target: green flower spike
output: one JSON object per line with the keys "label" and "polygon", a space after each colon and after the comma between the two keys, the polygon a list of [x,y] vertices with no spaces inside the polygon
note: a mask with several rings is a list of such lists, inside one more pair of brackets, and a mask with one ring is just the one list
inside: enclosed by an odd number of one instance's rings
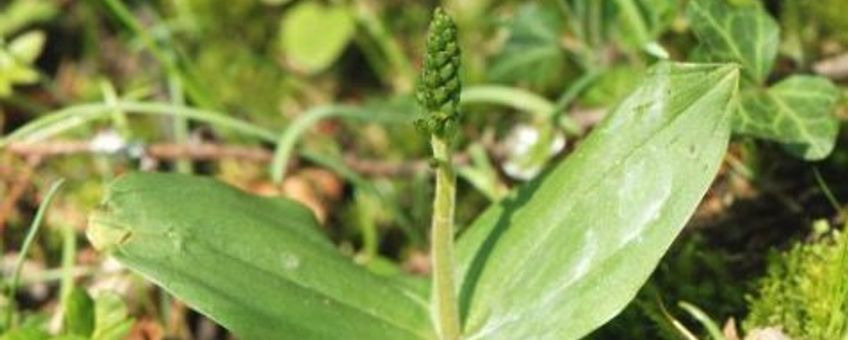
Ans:
{"label": "green flower spike", "polygon": [[456,25],[448,14],[440,8],[436,8],[429,28],[427,40],[427,48],[422,72],[418,82],[416,95],[419,102],[429,113],[426,117],[416,121],[416,125],[424,132],[442,137],[450,137],[458,124],[459,115],[458,108],[460,98],[461,86],[458,72],[460,68],[460,52],[457,40],[457,32]]}

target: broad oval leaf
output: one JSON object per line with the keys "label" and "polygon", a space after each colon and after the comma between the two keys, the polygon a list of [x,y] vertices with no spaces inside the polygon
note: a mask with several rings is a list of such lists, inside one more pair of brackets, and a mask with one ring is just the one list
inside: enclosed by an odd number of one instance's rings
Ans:
{"label": "broad oval leaf", "polygon": [[782,143],[789,152],[805,160],[819,160],[825,158],[833,150],[838,133],[839,125],[838,119],[833,113],[839,94],[838,88],[828,80],[821,77],[796,75],[788,78],[765,90],[756,88],[742,92],[740,106],[733,120],[734,132],[745,134]]}
{"label": "broad oval leaf", "polygon": [[733,108],[739,73],[736,66],[661,63],[651,69],[643,83],[606,118],[572,155],[546,175],[486,211],[457,242],[457,254],[461,281],[459,290],[464,332],[468,339],[568,339],[582,337],[614,316],[632,299],[691,215],[712,181],[722,160],[730,134],[730,113]]}
{"label": "broad oval leaf", "polygon": [[737,62],[742,65],[744,73],[757,83],[763,83],[773,67],[779,43],[779,27],[773,18],[760,8],[755,6],[734,7],[728,4],[723,0],[699,0],[689,2],[688,18],[693,31],[702,44],[707,47],[701,51],[706,51],[711,60],[725,62]]}
{"label": "broad oval leaf", "polygon": [[355,20],[353,15],[347,7],[340,5],[327,6],[311,1],[306,1],[296,5],[287,11],[281,22],[280,42],[283,50],[291,63],[307,72],[312,73],[320,72],[330,66],[341,54],[352,38],[355,31]]}
{"label": "broad oval leaf", "polygon": [[98,249],[107,250],[119,261],[153,281],[245,339],[277,339],[283,337],[295,339],[425,339],[434,338],[425,295],[407,285],[401,285],[370,273],[341,255],[330,242],[317,231],[319,226],[307,209],[291,201],[252,196],[208,178],[148,173],[137,173],[121,177],[111,186],[102,208],[91,216],[88,237]]}

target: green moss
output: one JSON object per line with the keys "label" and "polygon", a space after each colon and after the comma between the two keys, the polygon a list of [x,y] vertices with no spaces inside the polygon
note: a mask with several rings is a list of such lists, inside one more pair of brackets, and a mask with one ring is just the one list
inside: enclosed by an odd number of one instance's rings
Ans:
{"label": "green moss", "polygon": [[848,335],[846,316],[848,305],[848,275],[846,237],[842,231],[824,232],[811,243],[799,243],[786,253],[770,253],[767,275],[760,280],[757,293],[754,297],[749,297],[750,313],[743,324],[747,331],[763,327],[779,327],[787,334],[794,338],[813,339],[838,339]]}

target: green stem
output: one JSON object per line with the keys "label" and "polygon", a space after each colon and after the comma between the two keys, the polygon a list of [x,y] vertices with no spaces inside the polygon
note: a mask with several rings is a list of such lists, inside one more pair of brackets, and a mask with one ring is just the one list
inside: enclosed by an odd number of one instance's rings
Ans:
{"label": "green stem", "polygon": [[[558,105],[539,95],[519,88],[497,85],[480,85],[463,89],[461,96],[461,104],[465,105],[478,103],[497,104],[528,112],[535,115],[540,120],[548,120],[554,116],[559,106],[567,106],[568,102],[567,100],[564,105]],[[571,136],[581,136],[583,132],[582,126],[567,115],[562,115],[564,132]]]}
{"label": "green stem", "polygon": [[464,88],[461,94],[461,104],[464,105],[480,103],[501,105],[511,107],[515,109],[526,111],[532,114],[547,118],[549,114],[553,111],[554,105],[547,99],[537,94],[523,89],[499,85],[477,85]]}
{"label": "green stem", "polygon": [[[132,138],[129,127],[129,124],[125,113],[116,108],[115,110],[111,112],[111,117],[113,124],[123,138],[128,139]],[[112,84],[104,80],[101,84],[101,91],[104,97],[104,101],[109,105],[113,105],[119,101],[119,99],[115,89]]]}
{"label": "green stem", "polygon": [[285,177],[288,164],[295,150],[294,149],[301,136],[310,128],[322,120],[330,118],[341,118],[354,119],[362,121],[382,122],[386,123],[395,122],[407,122],[407,119],[399,115],[388,113],[380,113],[351,106],[341,105],[328,105],[313,108],[304,113],[291,123],[279,136],[276,140],[276,148],[271,162],[270,169],[272,181],[276,183],[281,183]]}
{"label": "green stem", "polygon": [[648,28],[642,17],[637,4],[632,1],[634,0],[617,0],[617,4],[624,19],[624,25],[636,36],[637,42],[640,48],[650,40],[650,36]]}
{"label": "green stem", "polygon": [[61,260],[62,266],[60,271],[61,275],[60,282],[60,304],[63,310],[67,308],[68,298],[74,287],[74,273],[75,259],[77,250],[76,241],[76,231],[73,225],[66,223],[62,226],[63,243]]}
{"label": "green stem", "polygon": [[[178,115],[174,115],[172,123],[173,135],[175,141],[179,144],[188,145],[189,135],[190,133],[188,120],[184,117]],[[172,75],[168,77],[169,89],[169,96],[173,104],[180,107],[184,107],[186,103],[183,91],[182,80],[178,77]],[[180,159],[176,164],[178,172],[185,174],[189,174],[193,173],[193,167],[191,161],[184,159]]]}
{"label": "green stem", "polygon": [[16,308],[15,301],[16,290],[19,285],[21,273],[26,256],[29,251],[40,228],[46,212],[55,195],[64,183],[64,179],[59,179],[52,184],[45,197],[38,209],[23,243],[14,266],[8,290],[8,296],[9,306],[7,306],[5,321],[6,328],[12,328],[13,315]]}
{"label": "green stem", "polygon": [[244,121],[232,118],[220,112],[183,107],[167,104],[124,101],[119,101],[112,104],[97,103],[93,104],[82,104],[59,110],[41,117],[16,130],[10,134],[0,138],[0,149],[12,142],[21,141],[33,142],[48,138],[98,119],[108,118],[114,110],[121,110],[129,114],[140,114],[174,116],[184,117],[228,129],[269,142],[277,141],[277,135],[273,132]]}
{"label": "green stem", "polygon": [[344,106],[329,106],[323,106],[314,108],[304,113],[289,125],[279,136],[276,142],[276,148],[270,166],[270,172],[273,182],[280,184],[285,177],[288,164],[297,142],[304,133],[311,127],[324,119],[335,117],[356,117],[364,119],[368,118],[367,114],[362,111],[352,107]]}
{"label": "green stem", "polygon": [[460,327],[457,297],[455,288],[453,248],[453,227],[455,203],[456,178],[451,161],[451,152],[449,142],[443,138],[434,135],[431,140],[434,159],[437,163],[436,172],[436,189],[433,209],[431,250],[433,273],[433,309],[441,340],[454,340],[460,338]]}

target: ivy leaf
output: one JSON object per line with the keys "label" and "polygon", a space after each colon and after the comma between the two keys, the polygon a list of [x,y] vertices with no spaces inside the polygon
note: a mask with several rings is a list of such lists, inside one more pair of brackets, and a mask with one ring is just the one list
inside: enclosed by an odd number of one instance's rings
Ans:
{"label": "ivy leaf", "polygon": [[730,135],[730,115],[734,106],[739,73],[735,66],[664,63],[650,69],[644,80],[590,135],[573,154],[547,174],[487,210],[457,241],[457,255],[460,277],[460,302],[465,336],[470,339],[520,339],[539,338],[574,339],[582,337],[620,312],[635,295],[696,208],[710,185],[722,161]]}
{"label": "ivy leaf", "polygon": [[689,2],[688,17],[692,30],[702,44],[706,46],[705,50],[709,55],[712,61],[729,62],[736,62],[742,65],[744,74],[757,83],[762,84],[773,68],[779,43],[779,25],[762,8],[753,6],[737,7],[732,7],[723,0],[699,0]]}
{"label": "ivy leaf", "polygon": [[355,264],[339,252],[320,231],[320,227],[309,210],[293,201],[253,196],[208,178],[168,174],[136,173],[121,177],[113,183],[101,209],[92,215],[87,236],[96,248],[107,251],[115,258],[245,339],[277,339],[281,337],[301,339],[429,339],[434,337],[425,294],[404,281],[380,277]]}
{"label": "ivy leaf", "polygon": [[755,88],[743,92],[740,107],[733,121],[734,132],[749,135],[782,143],[790,153],[806,160],[819,160],[824,158],[833,150],[839,127],[838,119],[833,113],[839,94],[838,88],[827,79],[813,76],[796,75],[788,78],[767,89]]}
{"label": "ivy leaf", "polygon": [[560,45],[560,34],[564,28],[563,20],[556,10],[534,2],[522,5],[518,10],[509,25],[510,36],[501,52],[494,60],[489,75],[493,80],[506,82],[519,81],[527,81],[531,85],[537,88],[544,88],[555,82],[565,72],[566,60],[565,52]]}
{"label": "ivy leaf", "polygon": [[280,37],[281,47],[289,60],[294,66],[300,68],[309,73],[316,73],[324,70],[336,61],[352,38],[355,31],[355,23],[353,15],[348,8],[340,5],[322,5],[313,1],[306,1],[298,4],[286,12],[282,19]]}

